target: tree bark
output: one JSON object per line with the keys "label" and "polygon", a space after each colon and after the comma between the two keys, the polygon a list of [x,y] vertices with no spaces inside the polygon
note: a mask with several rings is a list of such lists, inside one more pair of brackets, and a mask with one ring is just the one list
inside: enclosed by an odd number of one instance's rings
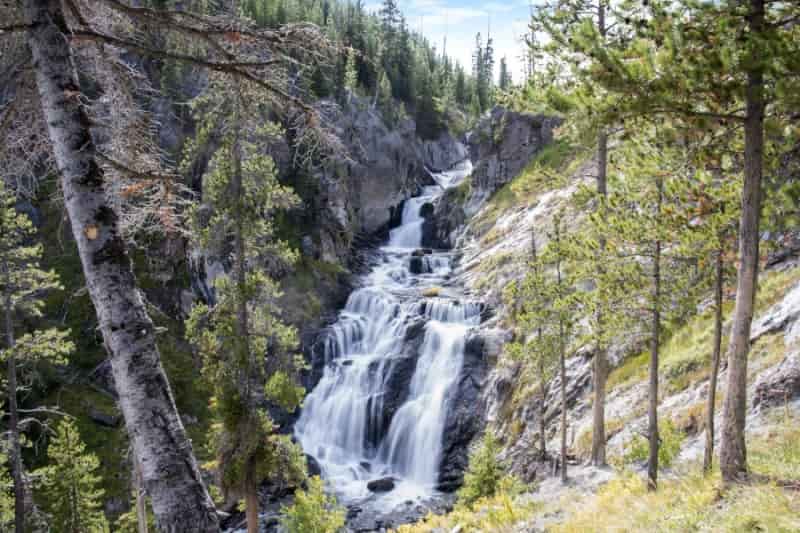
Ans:
{"label": "tree bark", "polygon": [[[649,439],[648,476],[648,490],[656,490],[657,486],[658,466],[660,439],[658,425],[658,391],[659,381],[658,377],[660,340],[661,273],[660,268],[661,250],[662,244],[660,239],[656,239],[655,244],[653,263],[653,293],[651,355],[649,367],[648,433]],[[657,214],[660,213],[663,189],[663,182],[659,179],[658,186]]]}
{"label": "tree bark", "polygon": [[31,27],[28,35],[41,102],[60,175],[66,208],[77,244],[89,292],[97,313],[100,328],[111,357],[112,370],[128,432],[141,465],[143,482],[150,497],[160,530],[168,532],[219,532],[218,519],[212,502],[205,488],[188,439],[177,412],[170,387],[161,364],[155,338],[155,329],[138,288],[126,247],[120,235],[117,216],[106,199],[104,174],[96,160],[96,148],[90,133],[90,121],[81,102],[81,91],[67,35],[69,31],[60,0],[26,0],[24,4]]}
{"label": "tree bark", "polygon": [[[607,351],[602,338],[603,332],[599,331],[595,333],[598,340],[596,347],[596,351],[593,362],[593,429],[591,459],[591,463],[596,466],[606,466],[605,404],[607,371]],[[608,154],[607,147],[608,136],[605,132],[601,132],[598,141],[598,168],[597,185],[598,193],[604,202],[607,195],[607,158]],[[603,320],[602,311],[597,311],[596,322],[599,328]],[[599,6],[604,29],[604,5],[602,1]],[[599,244],[601,251],[605,249],[605,238],[601,235]],[[598,264],[598,269],[603,273],[602,260]]]}
{"label": "tree bark", "polygon": [[[728,348],[728,375],[721,433],[720,464],[723,481],[727,483],[744,481],[747,477],[747,465],[745,436],[747,392],[747,369],[750,344],[750,333],[757,289],[759,250],[759,227],[764,139],[763,122],[765,113],[763,67],[757,61],[754,67],[747,73],[745,134],[744,177],[739,242],[739,254],[740,262],[737,278],[737,290],[733,322]],[[765,30],[764,0],[750,0],[750,13],[748,17],[752,38],[758,39]]]}
{"label": "tree bark", "polygon": [[[559,316],[559,355],[560,377],[561,415],[561,482],[566,485],[568,479],[567,464],[567,410],[566,387],[566,370],[565,366],[566,352],[566,333],[563,317]],[[557,280],[559,291],[561,290],[562,281],[561,266],[561,260],[559,256],[556,264]],[[556,227],[556,239],[560,239],[559,233],[560,228]],[[557,225],[561,222],[556,222]]]}
{"label": "tree bark", "polygon": [[257,489],[258,485],[254,477],[255,465],[250,465],[249,471],[245,483],[245,508],[247,528],[247,533],[259,533],[259,505]]}
{"label": "tree bark", "polygon": [[[7,292],[4,299],[4,313],[6,336],[6,343],[9,350],[7,365],[9,424],[9,461],[13,476],[15,528],[15,533],[25,533],[25,491],[22,467],[18,422],[19,418],[16,393],[17,389],[16,359],[13,353],[15,342],[12,319],[12,305],[10,296]],[[4,265],[4,273],[7,277],[9,274],[7,265]]]}
{"label": "tree bark", "polygon": [[713,460],[715,429],[715,412],[716,392],[720,362],[723,319],[723,290],[724,278],[723,249],[722,244],[717,252],[715,271],[715,317],[712,358],[711,373],[709,381],[709,393],[707,401],[706,428],[706,438],[703,467],[704,473],[709,473],[713,465]]}
{"label": "tree bark", "polygon": [[559,359],[560,363],[560,372],[561,418],[561,459],[562,463],[561,474],[561,479],[562,483],[566,484],[568,478],[567,465],[567,411],[566,388],[565,349],[563,320],[559,326],[561,338]]}
{"label": "tree bark", "polygon": [[[546,387],[545,364],[544,357],[540,354],[539,361],[540,385],[539,421],[540,429],[540,453],[541,461],[543,462],[547,459],[546,446],[546,407],[545,403],[546,397]],[[542,330],[540,326],[537,334],[540,341],[542,336]]]}

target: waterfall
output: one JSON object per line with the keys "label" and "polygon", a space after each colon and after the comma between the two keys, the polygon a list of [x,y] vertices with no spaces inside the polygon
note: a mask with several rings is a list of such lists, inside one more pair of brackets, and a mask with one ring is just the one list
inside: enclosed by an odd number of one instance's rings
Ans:
{"label": "waterfall", "polygon": [[[408,268],[412,257],[421,244],[424,219],[419,211],[425,203],[434,201],[447,188],[458,184],[472,170],[468,161],[452,171],[434,175],[437,185],[423,188],[422,194],[405,202],[400,226],[392,230],[387,245],[379,250],[377,262],[361,280],[360,287],[351,294],[337,321],[330,327],[324,345],[325,368],[320,381],[307,397],[294,433],[305,451],[316,459],[328,484],[345,504],[368,496],[367,482],[388,476],[395,479],[395,489],[380,497],[392,502],[424,497],[435,492],[438,479],[443,436],[449,404],[460,375],[468,329],[480,322],[481,306],[445,292],[439,296],[428,298],[422,296],[426,288],[444,286],[452,268],[449,253],[435,252],[422,255],[422,273],[412,274]],[[391,380],[405,372],[413,373],[401,391],[391,389]]]}

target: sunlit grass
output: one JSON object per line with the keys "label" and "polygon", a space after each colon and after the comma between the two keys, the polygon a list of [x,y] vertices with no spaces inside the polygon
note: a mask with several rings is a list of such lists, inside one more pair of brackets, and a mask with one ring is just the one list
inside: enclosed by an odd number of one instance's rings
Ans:
{"label": "sunlit grass", "polygon": [[[685,325],[681,327],[660,347],[660,370],[665,379],[666,392],[678,392],[694,384],[707,379],[710,369],[714,322],[713,310],[710,308],[703,313],[694,317]],[[781,272],[772,272],[762,275],[757,298],[757,316],[779,301],[794,284],[800,280],[800,268],[794,268]],[[650,355],[648,350],[628,358],[608,376],[608,388],[624,387],[646,380]],[[767,338],[759,341],[753,348],[754,358],[766,355],[777,357],[782,356],[782,347]],[[729,319],[733,309],[733,302],[727,302],[724,310],[725,318]],[[724,353],[727,343],[727,335],[723,337],[722,349]]]}
{"label": "sunlit grass", "polygon": [[776,532],[800,531],[800,493],[778,487],[772,480],[800,480],[800,428],[795,417],[785,417],[767,435],[753,439],[750,445],[750,466],[758,481],[722,492],[718,472],[703,477],[699,465],[692,464],[680,479],[661,480],[657,492],[649,492],[641,475],[624,472],[589,498],[567,504],[565,521],[552,526],[549,531],[564,533],[592,531],[637,532],[675,532],[694,531],[737,532],[755,531]]}
{"label": "sunlit grass", "polygon": [[458,506],[449,514],[439,516],[431,514],[423,522],[401,526],[396,531],[400,533],[432,533],[440,531],[450,532],[453,528],[460,526],[463,533],[482,531],[502,533],[514,531],[514,526],[535,514],[543,506],[537,502],[525,501],[506,493],[501,493],[489,498],[480,499],[472,507]]}

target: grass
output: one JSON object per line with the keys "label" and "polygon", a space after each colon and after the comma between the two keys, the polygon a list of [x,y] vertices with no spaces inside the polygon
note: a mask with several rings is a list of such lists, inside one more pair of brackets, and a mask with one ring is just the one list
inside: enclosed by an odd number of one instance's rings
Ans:
{"label": "grass", "polygon": [[471,507],[457,505],[451,513],[444,515],[437,515],[429,514],[422,522],[400,526],[395,532],[400,533],[433,533],[443,531],[448,532],[460,526],[462,533],[483,531],[501,533],[514,531],[514,525],[529,518],[543,507],[540,503],[526,501],[507,493],[500,493],[495,496],[479,500]]}
{"label": "grass", "polygon": [[[713,310],[709,308],[705,312],[690,319],[688,323],[679,329],[660,347],[660,364],[661,374],[665,379],[666,392],[678,392],[707,378],[709,374],[714,323]],[[780,300],[792,286],[800,280],[800,267],[780,272],[771,272],[762,276],[757,297],[756,317]],[[646,379],[650,355],[648,350],[628,358],[608,376],[608,388],[626,387]],[[753,358],[768,357],[780,359],[783,355],[783,345],[774,336],[768,335],[756,342],[753,348]],[[724,312],[725,318],[729,319],[733,309],[733,302],[726,302]],[[724,352],[727,343],[727,334],[723,338],[722,348]]]}
{"label": "grass", "polygon": [[648,491],[643,477],[626,469],[619,470],[617,477],[589,495],[572,492],[550,504],[532,503],[525,496],[515,497],[510,493],[502,493],[481,501],[472,508],[458,507],[448,515],[428,517],[423,523],[399,527],[398,533],[448,532],[460,525],[462,532],[504,532],[521,531],[522,523],[538,516],[560,517],[545,528],[547,532],[557,533],[612,532],[636,532],[681,533],[691,531],[701,531],[726,533],[767,532],[786,533],[800,531],[800,491],[781,488],[776,484],[777,480],[800,480],[800,415],[786,411],[773,415],[771,431],[749,441],[749,457],[751,470],[757,475],[751,483],[722,491],[718,470],[704,477],[699,464],[680,465],[674,477],[662,477],[657,491]]}
{"label": "grass", "polygon": [[[770,482],[756,482],[721,492],[718,472],[708,476],[701,475],[699,465],[692,465],[692,471],[677,479],[661,480],[657,492],[649,492],[641,476],[626,472],[600,489],[594,496],[567,504],[567,517],[563,522],[553,525],[548,531],[563,533],[591,531],[641,532],[683,532],[688,531],[745,532],[752,531],[787,532],[800,530],[800,492],[782,489]],[[788,417],[776,425],[775,430],[750,442],[750,465],[754,472],[776,479],[799,479],[800,475],[800,429],[795,418]]]}

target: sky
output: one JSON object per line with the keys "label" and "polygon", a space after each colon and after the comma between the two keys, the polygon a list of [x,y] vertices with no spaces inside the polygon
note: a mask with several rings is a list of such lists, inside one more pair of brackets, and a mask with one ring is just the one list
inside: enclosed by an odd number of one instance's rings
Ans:
{"label": "sky", "polygon": [[[469,71],[471,67],[472,55],[475,45],[475,35],[480,31],[485,45],[487,29],[490,30],[495,50],[495,78],[498,74],[500,59],[505,55],[515,83],[523,78],[523,66],[520,56],[523,49],[521,38],[527,30],[530,10],[529,6],[530,0],[493,0],[489,2],[481,2],[474,0],[398,0],[399,7],[405,16],[409,27],[417,31],[421,31],[441,52],[444,37],[447,37],[446,51],[449,56],[457,60]],[[366,10],[377,12],[381,4],[381,0],[368,0],[365,4]]]}

